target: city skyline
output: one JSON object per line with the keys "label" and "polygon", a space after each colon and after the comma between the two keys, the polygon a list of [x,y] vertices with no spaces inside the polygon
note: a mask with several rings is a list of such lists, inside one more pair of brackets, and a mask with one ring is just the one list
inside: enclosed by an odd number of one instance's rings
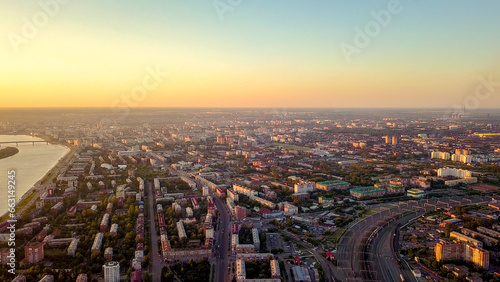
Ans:
{"label": "city skyline", "polygon": [[[469,1],[460,1],[452,6],[445,3],[425,3],[416,1],[330,2],[322,1],[313,5],[298,0],[286,6],[284,1],[269,3],[262,1],[225,1],[182,3],[168,2],[143,5],[127,1],[111,1],[107,3],[61,1],[6,3],[0,4],[0,33],[5,35],[0,47],[1,76],[2,107],[126,107],[128,98],[135,107],[197,107],[332,108],[453,108],[465,104],[475,108],[500,108],[500,95],[494,95],[498,84],[496,47],[500,45],[499,20],[495,13],[500,5],[496,3],[475,4]],[[478,96],[476,89],[482,85],[489,92],[475,103],[470,97]],[[361,45],[363,38],[370,42]],[[147,92],[139,92],[142,86]]]}
{"label": "city skyline", "polygon": [[[320,110],[200,109],[131,108],[126,112],[103,109],[24,109],[0,110],[0,165],[9,169],[0,183],[0,201],[5,201],[3,220],[0,224],[0,263],[6,264],[0,272],[0,281],[158,281],[246,281],[256,279],[270,282],[289,281],[418,281],[422,279],[471,277],[476,281],[494,281],[497,275],[500,234],[500,127],[498,110],[480,110],[472,114],[444,116],[442,110],[372,109]],[[8,224],[12,217],[18,218],[13,226]],[[38,262],[52,267],[35,267]],[[16,248],[7,248],[14,239]]]}

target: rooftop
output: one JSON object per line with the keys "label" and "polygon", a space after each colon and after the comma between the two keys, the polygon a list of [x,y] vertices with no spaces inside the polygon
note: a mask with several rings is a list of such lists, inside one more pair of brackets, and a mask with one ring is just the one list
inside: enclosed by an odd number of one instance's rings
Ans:
{"label": "rooftop", "polygon": [[368,193],[379,192],[383,192],[386,190],[374,187],[360,187],[358,188],[354,188],[349,190],[351,191],[359,193]]}

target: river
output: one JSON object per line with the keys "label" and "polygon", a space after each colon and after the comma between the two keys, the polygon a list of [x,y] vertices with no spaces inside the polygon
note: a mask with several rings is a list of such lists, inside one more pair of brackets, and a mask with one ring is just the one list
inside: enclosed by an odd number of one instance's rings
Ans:
{"label": "river", "polygon": [[[18,145],[19,153],[8,158],[0,159],[0,215],[4,214],[7,210],[8,188],[8,170],[16,170],[15,184],[16,188],[16,199],[21,199],[23,195],[48,173],[58,162],[63,157],[69,152],[69,148],[64,146],[42,143],[27,143]],[[25,135],[0,135],[0,142],[15,141],[43,141],[42,139]],[[16,147],[16,144],[3,144],[0,148],[11,147]]]}

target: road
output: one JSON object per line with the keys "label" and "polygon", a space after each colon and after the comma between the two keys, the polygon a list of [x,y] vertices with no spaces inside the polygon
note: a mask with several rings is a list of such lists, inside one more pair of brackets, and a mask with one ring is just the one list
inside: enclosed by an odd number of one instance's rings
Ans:
{"label": "road", "polygon": [[[393,222],[387,227],[380,231],[370,245],[371,249],[370,253],[373,263],[371,266],[377,275],[377,280],[384,281],[401,281],[400,275],[403,275],[405,281],[417,281],[408,268],[402,263],[400,268],[397,262],[397,251],[395,247],[397,245],[397,241],[399,237],[399,227],[416,216],[415,213],[401,218]],[[420,216],[424,212],[421,212]]]}
{"label": "road", "polygon": [[[215,281],[231,281],[228,272],[229,260],[231,259],[228,257],[230,245],[229,235],[230,237],[231,227],[230,216],[223,202],[219,197],[215,196],[214,201],[219,212],[220,221],[219,230],[216,234],[217,235],[215,245],[216,243],[216,270]],[[221,232],[222,228],[225,231]]]}
{"label": "road", "polygon": [[158,244],[159,237],[156,232],[155,225],[155,216],[154,218],[155,213],[154,211],[156,206],[154,203],[154,195],[151,182],[147,182],[147,188],[148,210],[149,224],[150,228],[149,233],[150,231],[150,241],[151,247],[150,251],[151,265],[151,270],[150,272],[153,279],[153,282],[157,282],[161,281],[161,270],[163,266],[163,262],[161,261],[161,257],[159,253]]}
{"label": "road", "polygon": [[[365,247],[371,234],[379,227],[383,228],[390,227],[393,221],[398,222],[397,217],[405,213],[411,213],[415,216],[426,211],[434,210],[441,207],[452,207],[460,205],[466,205],[486,202],[491,198],[485,197],[471,197],[467,198],[450,197],[446,198],[434,198],[417,201],[411,201],[388,204],[387,207],[381,207],[377,212],[366,217],[361,220],[350,225],[348,230],[339,240],[336,257],[338,258],[338,266],[336,269],[336,276],[340,276],[342,281],[388,281],[386,280],[378,280],[377,277],[384,277],[381,268],[372,269],[373,260],[378,258],[374,257],[374,251],[366,252]],[[384,264],[392,264],[392,268],[397,265],[395,260],[392,261],[388,260]],[[394,256],[394,250],[389,250],[385,250],[384,253]],[[381,235],[386,234],[382,231]]]}
{"label": "road", "polygon": [[[231,281],[232,277],[229,277],[229,262],[232,261],[231,254],[229,250],[231,241],[230,242],[231,224],[231,217],[228,211],[224,202],[216,195],[212,194],[213,199],[219,213],[219,229],[215,233],[214,252],[214,256],[216,264],[215,272],[215,281]],[[185,172],[178,170],[173,169],[169,167],[169,171],[171,175],[175,175],[187,177],[189,178],[189,174]],[[224,232],[221,232],[223,228]]]}

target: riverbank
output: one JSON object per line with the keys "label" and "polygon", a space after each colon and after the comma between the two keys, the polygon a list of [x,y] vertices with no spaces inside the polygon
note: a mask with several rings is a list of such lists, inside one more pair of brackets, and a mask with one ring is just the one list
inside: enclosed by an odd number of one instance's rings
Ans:
{"label": "riverbank", "polygon": [[[19,217],[32,210],[38,198],[46,191],[47,187],[51,186],[53,181],[57,176],[62,168],[66,166],[76,152],[76,148],[67,146],[66,144],[62,144],[44,136],[24,135],[24,138],[32,137],[49,142],[53,145],[58,145],[59,150],[54,147],[51,148],[33,151],[34,147],[28,146],[21,148],[20,157],[12,160],[2,160],[12,169],[17,170],[16,174],[20,176],[24,174],[24,189],[16,189],[19,197],[16,202],[16,215]],[[0,218],[0,222],[6,219],[5,210],[1,210],[0,214],[5,214]],[[26,161],[32,160],[32,156],[35,156],[35,161],[26,167]],[[57,159],[48,157],[53,152],[59,156],[61,156]],[[23,179],[21,178],[15,181],[23,184]],[[32,151],[24,152],[25,148]],[[43,166],[49,168],[44,171]],[[48,145],[35,145],[35,147],[42,146]],[[49,155],[46,150],[49,150]],[[39,152],[43,153],[40,156]],[[30,172],[35,172],[34,174]],[[27,178],[30,174],[31,176]]]}
{"label": "riverbank", "polygon": [[[44,193],[52,181],[53,179],[57,177],[58,173],[62,167],[67,165],[76,152],[76,148],[72,146],[72,148],[65,146],[67,153],[62,157],[58,160],[57,164],[52,167],[46,174],[29,189],[23,195],[16,203],[16,216],[20,218],[28,211],[33,211],[32,207],[36,204],[36,200]],[[0,219],[0,223],[8,219],[9,213],[7,212]]]}

